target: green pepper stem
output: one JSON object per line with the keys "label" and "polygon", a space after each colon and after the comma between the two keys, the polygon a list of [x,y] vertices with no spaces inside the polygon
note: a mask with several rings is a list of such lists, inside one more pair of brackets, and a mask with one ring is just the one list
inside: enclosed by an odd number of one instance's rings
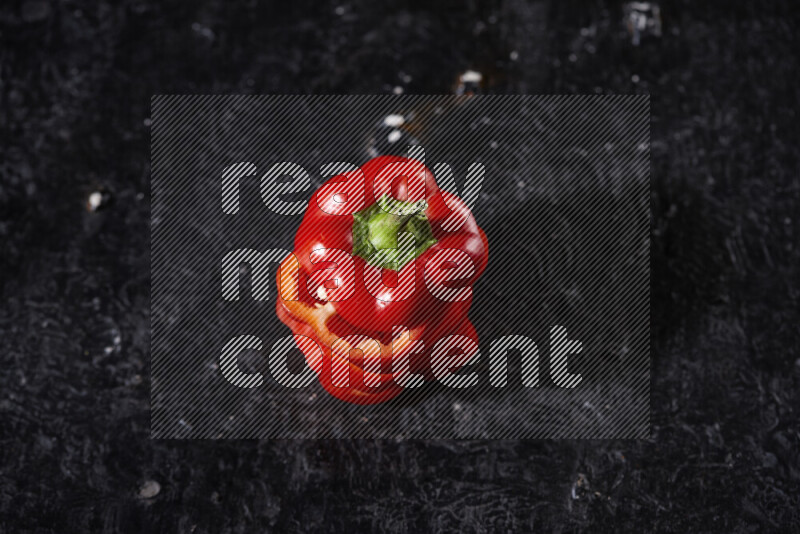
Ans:
{"label": "green pepper stem", "polygon": [[[353,233],[353,253],[367,261],[371,265],[394,270],[399,270],[409,262],[415,259],[436,242],[429,222],[425,214],[426,201],[412,202],[400,201],[384,195],[374,205],[354,214]],[[413,238],[412,247],[399,246],[397,236],[401,233],[409,233]],[[388,255],[387,250],[396,250]]]}

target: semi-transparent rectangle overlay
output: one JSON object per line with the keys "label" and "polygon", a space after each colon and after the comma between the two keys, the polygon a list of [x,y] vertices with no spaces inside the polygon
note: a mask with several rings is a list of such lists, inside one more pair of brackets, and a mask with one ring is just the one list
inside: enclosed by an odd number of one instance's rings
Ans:
{"label": "semi-transparent rectangle overlay", "polygon": [[[649,96],[177,96],[152,98],[151,393],[152,436],[158,438],[381,438],[402,439],[643,438],[649,437],[649,282]],[[399,238],[396,261],[409,261],[419,277],[391,276],[363,250],[380,251],[386,228],[425,240],[431,251],[404,256]],[[407,184],[407,203],[372,205],[369,192],[361,198],[357,192],[374,186],[373,197],[389,194],[365,164],[387,154],[407,158],[376,161],[403,162],[415,170],[393,178],[388,164],[379,166],[388,184]],[[418,204],[412,182],[427,167],[446,202],[435,209],[433,196]],[[326,211],[321,200],[326,182],[354,190],[329,196],[336,208]],[[448,227],[432,215],[434,209],[459,210],[464,219]],[[353,272],[351,297],[341,277],[322,281],[327,272]],[[395,312],[411,320],[387,330],[385,319]],[[337,255],[307,259],[334,242]],[[395,297],[364,299],[363,289]],[[395,289],[410,279],[414,288],[405,294]]]}

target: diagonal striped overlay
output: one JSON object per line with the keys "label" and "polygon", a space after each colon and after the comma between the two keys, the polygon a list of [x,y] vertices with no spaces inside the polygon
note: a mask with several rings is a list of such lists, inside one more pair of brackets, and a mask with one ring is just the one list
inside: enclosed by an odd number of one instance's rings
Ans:
{"label": "diagonal striped overlay", "polygon": [[[448,439],[639,438],[649,437],[650,221],[649,96],[257,96],[165,95],[152,97],[151,324],[151,434],[157,438],[389,438]],[[385,403],[369,406],[350,405],[328,395],[310,372],[300,351],[287,339],[292,333],[275,315],[277,260],[294,250],[294,237],[312,193],[326,180],[321,169],[353,169],[379,152],[407,155],[406,139],[414,139],[422,147],[427,168],[446,162],[454,180],[436,179],[464,198],[464,182],[471,164],[482,164],[486,172],[472,211],[489,240],[489,266],[473,289],[469,318],[479,334],[479,354],[446,384],[431,380]],[[264,177],[292,175],[294,181]]]}

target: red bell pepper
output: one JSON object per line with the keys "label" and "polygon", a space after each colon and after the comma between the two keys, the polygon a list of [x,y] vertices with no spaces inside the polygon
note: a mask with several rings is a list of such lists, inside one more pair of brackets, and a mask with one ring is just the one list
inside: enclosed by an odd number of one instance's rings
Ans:
{"label": "red bell pepper", "polygon": [[[295,241],[295,261],[285,260],[277,277],[281,295],[276,305],[279,318],[293,330],[310,366],[319,374],[323,387],[337,398],[359,404],[382,403],[403,391],[392,377],[392,363],[398,360],[398,340],[422,340],[425,349],[412,357],[409,369],[431,379],[430,353],[437,340],[456,333],[477,341],[477,334],[466,316],[471,302],[471,286],[487,267],[489,243],[468,209],[459,198],[438,188],[431,172],[419,161],[389,155],[373,159],[357,170],[331,178],[316,192],[310,202]],[[363,353],[380,352],[380,372],[376,372],[357,351],[349,352],[358,345]],[[337,387],[337,371],[348,367],[351,380],[346,387]],[[297,300],[284,299],[285,294],[299,295]],[[456,231],[449,231],[454,220],[460,223]],[[405,327],[406,338],[397,334]],[[370,337],[375,342],[358,343]],[[472,355],[465,354],[462,364]]]}

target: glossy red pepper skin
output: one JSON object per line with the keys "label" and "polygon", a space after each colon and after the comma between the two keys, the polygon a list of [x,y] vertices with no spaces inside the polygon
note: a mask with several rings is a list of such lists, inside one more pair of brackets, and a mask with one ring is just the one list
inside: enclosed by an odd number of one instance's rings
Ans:
{"label": "glossy red pepper skin", "polygon": [[[320,269],[320,265],[313,262],[312,252],[316,249],[340,249],[353,257],[354,269],[352,282],[355,293],[350,297],[333,303],[338,313],[355,326],[366,329],[388,331],[395,325],[413,326],[442,313],[456,303],[442,300],[433,295],[427,286],[424,275],[426,264],[436,253],[444,249],[454,249],[466,252],[475,267],[472,276],[459,281],[459,286],[470,286],[481,276],[488,262],[488,241],[469,210],[459,198],[438,188],[431,172],[421,163],[404,158],[388,156],[373,159],[361,168],[365,179],[359,181],[356,173],[333,177],[324,184],[311,200],[295,239],[295,251],[303,273],[311,274]],[[401,288],[383,290],[381,301],[369,291],[365,282],[365,269],[371,268],[363,258],[353,255],[353,217],[351,213],[335,214],[339,206],[334,201],[334,194],[326,194],[327,187],[347,180],[349,184],[360,181],[358,193],[364,197],[363,207],[368,207],[376,202],[374,191],[384,184],[375,182],[383,168],[392,164],[404,164],[412,172],[425,175],[425,198],[428,204],[425,213],[437,242],[413,261],[404,266],[398,276],[407,275],[413,270],[414,282],[414,294],[403,300],[392,300]],[[449,232],[442,229],[442,224],[454,210],[463,222],[457,231]],[[406,183],[402,182],[393,191],[399,198],[407,194]],[[387,274],[391,280],[392,274],[384,272],[384,280]]]}
{"label": "glossy red pepper skin", "polygon": [[[423,348],[411,357],[407,371],[423,376],[427,380],[433,380],[431,355],[437,342],[453,334],[469,338],[477,351],[478,336],[467,315],[473,297],[468,293],[460,300],[442,300],[432,294],[425,279],[425,266],[440,250],[453,249],[469,257],[473,272],[447,287],[469,287],[480,277],[488,263],[488,241],[469,210],[458,197],[439,189],[430,170],[419,162],[400,157],[388,156],[373,159],[356,171],[331,178],[313,196],[296,236],[294,256],[286,257],[276,278],[280,293],[275,306],[279,319],[292,329],[296,342],[326,391],[340,400],[362,405],[386,402],[404,391],[396,374],[397,348],[402,354],[412,340],[421,342]],[[377,197],[388,193],[399,200],[411,198],[411,180],[394,180],[398,168],[402,175],[417,177],[414,201],[422,198],[419,178],[424,180],[425,217],[436,242],[402,267],[395,276],[414,274],[414,291],[403,300],[392,300],[399,288],[383,287],[380,301],[370,292],[365,281],[367,268],[379,272],[363,258],[354,254],[353,214],[374,205]],[[377,340],[380,351],[380,371],[376,372],[360,349],[371,345],[365,338]],[[345,386],[332,380],[333,365],[348,369],[349,383]],[[454,213],[462,224],[454,231],[445,231],[442,224]],[[456,360],[455,369],[467,362],[474,354],[463,353]],[[333,260],[321,252],[338,249]],[[383,268],[383,276],[395,274]],[[347,343],[334,350],[341,340]],[[344,290],[349,283],[350,293]]]}

